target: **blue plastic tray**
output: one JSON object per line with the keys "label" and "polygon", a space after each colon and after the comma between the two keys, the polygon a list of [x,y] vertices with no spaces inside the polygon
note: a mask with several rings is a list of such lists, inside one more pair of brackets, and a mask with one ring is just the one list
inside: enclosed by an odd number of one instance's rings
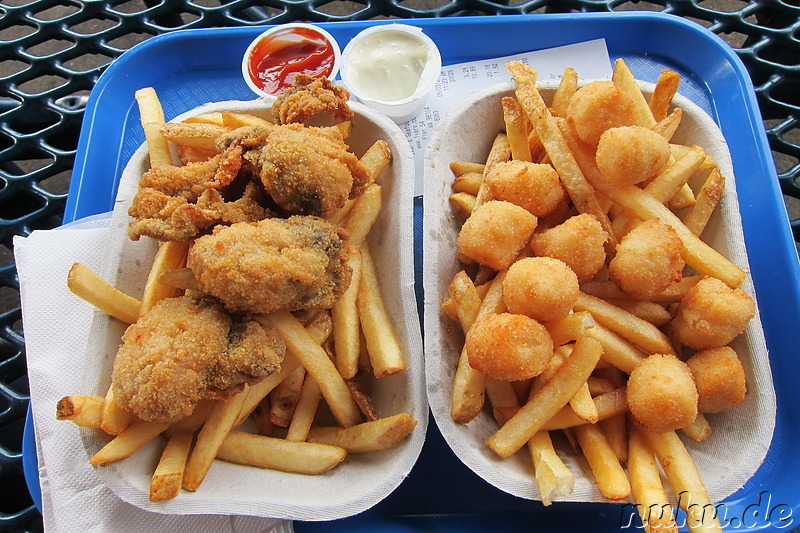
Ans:
{"label": "blue plastic tray", "polygon": [[[731,147],[745,236],[773,371],[778,403],[776,433],[764,464],[743,488],[723,502],[730,530],[749,531],[794,527],[793,516],[800,516],[800,479],[792,443],[800,437],[800,398],[794,393],[799,378],[792,332],[800,317],[800,280],[797,253],[749,75],[733,51],[715,35],[696,24],[662,13],[635,12],[625,13],[534,15],[405,20],[424,29],[440,47],[445,64],[496,57],[605,37],[611,58],[624,57],[638,78],[654,82],[662,67],[682,73],[681,91],[714,115]],[[162,99],[167,118],[208,101],[253,98],[240,76],[239,60],[248,44],[264,27],[180,31],[152,38],[130,50],[109,67],[92,91],[84,119],[65,215],[66,222],[111,209],[121,170],[143,138],[132,93],[140,87],[154,86]],[[620,504],[585,504],[557,503],[545,509],[540,503],[514,498],[487,484],[457,461],[432,423],[421,456],[407,480],[383,502],[359,516],[335,522],[295,524],[297,531],[517,531],[616,531],[628,523],[631,511]],[[40,501],[34,440],[29,417],[23,444],[26,475],[34,500]],[[343,44],[373,22],[322,23]],[[419,201],[416,214],[422,215]]]}

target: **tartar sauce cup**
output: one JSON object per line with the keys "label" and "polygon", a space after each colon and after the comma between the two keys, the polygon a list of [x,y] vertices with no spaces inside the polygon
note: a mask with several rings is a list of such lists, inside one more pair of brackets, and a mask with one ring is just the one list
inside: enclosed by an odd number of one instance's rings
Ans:
{"label": "tartar sauce cup", "polygon": [[421,110],[441,71],[441,55],[435,43],[418,27],[401,24],[381,24],[363,30],[346,45],[341,58],[341,74],[342,82],[354,98],[398,122],[403,122],[412,118]]}
{"label": "tartar sauce cup", "polygon": [[294,85],[294,76],[299,73],[315,76],[323,76],[333,80],[339,72],[341,57],[341,50],[336,40],[324,29],[314,25],[302,23],[291,23],[272,27],[255,38],[248,47],[242,59],[242,76],[249,87],[259,96],[278,96],[286,89]]}

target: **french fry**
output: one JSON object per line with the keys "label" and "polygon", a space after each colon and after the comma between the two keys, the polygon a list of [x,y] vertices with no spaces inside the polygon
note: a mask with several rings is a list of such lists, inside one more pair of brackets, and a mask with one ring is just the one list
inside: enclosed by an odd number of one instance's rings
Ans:
{"label": "french fry", "polygon": [[596,323],[594,327],[587,331],[587,335],[595,339],[601,343],[603,347],[603,360],[629,375],[635,366],[648,355],[616,333]]}
{"label": "french fry", "polygon": [[594,326],[594,320],[590,312],[584,311],[572,313],[562,320],[547,322],[543,324],[552,338],[554,346],[560,346],[569,342],[574,341],[585,334],[588,329]]}
{"label": "french fry", "polygon": [[555,452],[549,433],[545,431],[539,431],[528,442],[528,449],[533,463],[535,478],[543,506],[549,506],[555,498],[571,495],[574,488],[574,476]]}
{"label": "french fry", "polygon": [[607,302],[650,323],[659,328],[665,325],[671,321],[672,316],[663,305],[650,301],[642,301],[625,298],[608,298]]}
{"label": "french fry", "polygon": [[56,416],[57,420],[69,420],[82,427],[100,428],[102,421],[102,413],[105,400],[104,397],[83,395],[72,395],[64,397],[58,401],[57,405]]}
{"label": "french fry", "polygon": [[151,168],[159,168],[172,166],[172,159],[167,141],[159,131],[165,121],[163,110],[156,91],[151,86],[137,90],[134,95],[140,112],[140,122],[144,131],[149,154]]}
{"label": "french fry", "polygon": [[185,146],[178,146],[177,149],[178,159],[183,166],[193,162],[203,162],[207,161],[216,155],[216,152],[207,151]]}
{"label": "french fry", "polygon": [[642,520],[645,530],[649,533],[677,533],[677,529],[673,511],[663,486],[653,451],[635,427],[630,427],[629,432],[628,469],[631,488],[631,495]]}
{"label": "french fry", "polygon": [[698,193],[695,204],[683,219],[683,224],[695,235],[700,236],[714,211],[721,200],[725,182],[725,178],[721,174],[718,168],[714,168],[711,172]]}
{"label": "french fry", "polygon": [[89,461],[90,464],[104,466],[111,463],[128,457],[147,443],[167,429],[170,424],[160,423],[137,421],[128,426],[123,432],[118,435],[91,457]]}
{"label": "french fry", "polygon": [[587,383],[584,383],[575,395],[569,400],[569,404],[578,417],[587,422],[594,425],[598,420],[598,412],[589,390]]}
{"label": "french fry", "polygon": [[141,305],[141,301],[124,293],[101,278],[84,265],[76,262],[70,269],[67,280],[68,289],[76,295],[94,306],[103,312],[127,324],[133,324],[138,318]]}
{"label": "french fry", "polygon": [[555,92],[550,106],[551,112],[554,116],[563,117],[567,117],[567,107],[572,97],[577,90],[578,82],[577,72],[572,67],[567,67],[563,73],[558,86]]}
{"label": "french fry", "polygon": [[131,414],[122,408],[115,400],[113,391],[113,387],[109,387],[103,406],[102,415],[101,429],[111,435],[119,435],[130,423],[132,419]]}
{"label": "french fry", "polygon": [[655,453],[665,473],[674,494],[680,495],[678,504],[686,513],[687,523],[691,532],[706,531],[718,532],[722,531],[717,511],[709,497],[705,486],[694,462],[677,434],[673,431],[662,433],[655,433],[640,426],[636,426]]}
{"label": "french fry", "polygon": [[271,396],[270,409],[270,420],[274,425],[285,428],[288,427],[292,419],[301,391],[306,373],[303,367],[299,366],[284,380],[274,389]]}
{"label": "french fry", "polygon": [[450,204],[454,212],[462,221],[467,219],[471,214],[475,207],[477,201],[476,197],[470,194],[462,192],[454,193],[449,197]]}
{"label": "french fry", "polygon": [[159,283],[159,276],[166,271],[181,269],[185,264],[188,251],[191,241],[171,241],[161,244],[154,258],[145,286],[142,299],[140,314],[147,313],[159,300],[172,296],[175,291],[175,287]]}
{"label": "french fry", "polygon": [[473,197],[477,195],[483,178],[483,174],[478,172],[470,172],[456,177],[453,181],[452,189],[456,193],[465,193]]}
{"label": "french fry", "polygon": [[507,421],[506,414],[510,408],[519,408],[519,400],[511,382],[498,380],[493,378],[488,378],[486,382],[486,394],[493,409],[493,416],[501,426]]}
{"label": "french fry", "polygon": [[382,140],[377,140],[362,156],[359,160],[369,176],[369,181],[374,183],[384,168],[388,165],[391,160],[392,156],[391,150],[388,144]]}
{"label": "french fry", "polygon": [[165,270],[159,274],[157,279],[159,284],[180,289],[195,291],[201,290],[193,273],[190,268],[179,268],[177,269]]}
{"label": "french fry", "polygon": [[676,72],[668,69],[664,69],[659,76],[650,99],[649,106],[655,120],[660,121],[664,119],[669,112],[669,108],[673,98],[677,92],[680,80],[680,75]]}
{"label": "french fry", "polygon": [[[598,414],[598,421],[606,420],[611,417],[628,411],[628,407],[625,387],[620,387],[609,392],[593,398]],[[542,426],[542,430],[546,430],[550,431],[575,427],[587,423],[576,415],[571,407],[567,405],[560,410],[554,415]]]}
{"label": "french fry", "polygon": [[378,217],[382,204],[382,187],[374,183],[369,186],[356,201],[344,221],[344,229],[346,229],[349,236],[349,245],[355,248],[361,245]]}
{"label": "french fry", "polygon": [[[681,280],[673,283],[661,293],[650,300],[651,302],[661,304],[667,304],[676,303],[683,299],[686,294],[703,276],[684,276]],[[629,298],[614,282],[607,280],[596,280],[581,284],[581,291],[586,294],[609,301]]]}
{"label": "french fry", "polygon": [[343,379],[324,350],[301,324],[290,313],[283,311],[263,316],[263,320],[272,325],[279,333],[284,340],[289,351],[299,360],[306,370],[317,382],[321,391],[338,423],[345,427],[355,425],[361,421],[361,414],[351,395],[349,390]]}
{"label": "french fry", "polygon": [[[458,423],[465,424],[472,420],[481,411],[485,398],[486,375],[470,366],[465,345],[461,352],[454,379],[451,409],[451,418]],[[476,312],[475,305],[475,294],[470,290],[466,273],[458,274],[451,285],[452,289],[451,296],[456,303],[463,331],[468,331],[476,319],[498,312],[505,307],[502,297],[502,282],[505,277],[505,270],[492,281],[489,289]]]}
{"label": "french fry", "polygon": [[515,80],[520,84],[525,83],[533,85],[537,84],[538,72],[529,65],[520,61],[511,61],[506,64],[506,68]]}
{"label": "french fry", "polygon": [[183,122],[190,123],[203,123],[212,124],[220,126],[225,126],[223,114],[222,112],[209,112],[207,113],[203,113],[184,119]]}
{"label": "french fry", "polygon": [[356,377],[345,380],[356,403],[367,421],[374,421],[381,417],[379,417],[376,411],[374,403],[370,395],[365,390],[357,376]]}
{"label": "french fry", "polygon": [[215,403],[215,400],[205,399],[199,402],[191,415],[174,423],[164,432],[168,438],[177,433],[187,433],[194,434],[205,422]]}
{"label": "french fry", "polygon": [[179,432],[170,436],[157,467],[151,479],[149,501],[161,501],[176,497],[180,492],[187,458],[189,454],[193,438],[193,434],[186,432]]}
{"label": "french fry", "polygon": [[709,423],[703,414],[704,413],[698,413],[696,419],[690,424],[682,428],[681,431],[691,439],[697,442],[701,442],[711,436],[712,429]]}
{"label": "french fry", "polygon": [[571,355],[542,389],[538,392],[503,426],[486,441],[489,447],[501,457],[507,458],[521,448],[535,433],[543,428],[545,423],[557,413],[575,394],[584,384],[602,355],[602,347],[599,342],[589,337],[583,337],[577,341]]}
{"label": "french fry", "polygon": [[401,372],[405,369],[405,362],[404,357],[381,293],[377,272],[368,246],[365,241],[361,246],[361,256],[362,270],[357,299],[357,307],[362,329],[366,340],[367,348],[375,377],[380,378]]}
{"label": "french fry", "polygon": [[517,100],[511,97],[503,97],[501,103],[507,136],[511,152],[511,159],[532,162],[527,136],[528,122],[524,111]]}
{"label": "french fry", "polygon": [[[489,152],[483,171],[483,177],[485,178],[490,171],[499,163],[508,161],[511,157],[511,148],[509,144],[507,135],[501,132],[496,135]],[[486,180],[483,179],[476,197],[475,208],[492,199]]]}
{"label": "french fry", "polygon": [[417,421],[410,415],[405,412],[388,417],[359,424],[346,428],[327,426],[315,426],[309,431],[308,442],[312,442],[342,447],[350,453],[360,453],[381,451],[395,447],[406,438],[417,425]]}
{"label": "french fry", "polygon": [[219,448],[217,457],[222,460],[234,463],[282,471],[314,475],[323,473],[336,466],[344,460],[347,454],[346,450],[335,446],[292,441],[233,431],[227,435]]}
{"label": "french fry", "polygon": [[634,76],[623,59],[620,58],[615,61],[612,77],[612,82],[617,89],[628,95],[634,104],[635,125],[651,128],[656,124],[656,120]]}
{"label": "french fry", "polygon": [[299,398],[290,424],[286,436],[286,440],[293,441],[305,441],[307,437],[318,408],[319,402],[321,398],[321,393],[317,382],[308,375],[302,385],[301,393]]}
{"label": "french fry", "polygon": [[478,173],[482,175],[484,174],[485,164],[481,163],[476,163],[464,161],[454,161],[449,164],[449,167],[456,177],[469,173]]}
{"label": "french fry", "polygon": [[606,438],[620,463],[626,464],[628,456],[628,446],[627,423],[625,414],[619,413],[603,420],[598,421],[598,426]]}
{"label": "french fry", "polygon": [[221,112],[222,126],[230,130],[236,129],[242,127],[267,127],[272,126],[272,123],[267,120],[248,113],[241,113],[226,111]]}
{"label": "french fry", "polygon": [[179,145],[186,146],[202,150],[218,152],[216,145],[216,139],[230,130],[226,127],[213,124],[199,123],[165,123],[159,130],[163,137]]}
{"label": "french fry", "polygon": [[256,430],[256,433],[263,436],[272,436],[275,426],[271,419],[271,405],[269,395],[266,395],[261,401],[252,413],[252,420]]}
{"label": "french fry", "polygon": [[[677,158],[684,154],[692,148],[689,146],[671,143],[670,145],[671,155],[676,158]],[[716,161],[711,157],[707,153],[705,159],[699,168],[702,170],[712,169],[718,166]]]}
{"label": "french fry", "polygon": [[361,277],[361,249],[350,247],[347,263],[352,270],[352,276],[350,284],[343,294],[334,304],[331,311],[336,357],[336,366],[340,374],[346,379],[355,376],[358,370],[358,362],[360,355],[360,323],[357,305],[357,299]]}
{"label": "french fry", "polygon": [[628,497],[631,491],[630,483],[617,457],[602,431],[593,424],[585,424],[573,428],[582,451],[590,466],[601,494],[611,500],[618,501]]}
{"label": "french fry", "polygon": [[675,350],[666,335],[650,323],[634,315],[614,306],[603,300],[581,292],[575,305],[575,310],[589,311],[596,322],[616,332],[648,353],[676,354]]}
{"label": "french fry", "polygon": [[200,431],[194,448],[189,457],[183,477],[183,487],[190,491],[196,491],[206,475],[223,441],[235,426],[239,414],[248,392],[248,386],[243,390],[228,400],[216,402],[213,407]]}

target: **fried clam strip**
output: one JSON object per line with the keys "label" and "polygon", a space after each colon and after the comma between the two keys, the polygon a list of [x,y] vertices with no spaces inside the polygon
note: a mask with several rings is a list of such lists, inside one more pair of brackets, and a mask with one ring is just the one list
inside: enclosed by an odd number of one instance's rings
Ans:
{"label": "fried clam strip", "polygon": [[509,421],[487,440],[489,447],[502,458],[510,457],[543,427],[561,408],[565,406],[584,384],[594,369],[602,354],[602,345],[597,341],[587,336],[579,339],[570,355],[553,376]]}
{"label": "fried clam strip", "polygon": [[516,92],[517,99],[525,110],[533,127],[541,139],[552,164],[558,173],[564,186],[578,211],[594,215],[610,237],[605,246],[608,253],[613,256],[617,242],[612,229],[610,220],[599,202],[594,190],[587,180],[569,148],[556,120],[550,112],[535,85],[524,79],[517,79],[518,85]]}

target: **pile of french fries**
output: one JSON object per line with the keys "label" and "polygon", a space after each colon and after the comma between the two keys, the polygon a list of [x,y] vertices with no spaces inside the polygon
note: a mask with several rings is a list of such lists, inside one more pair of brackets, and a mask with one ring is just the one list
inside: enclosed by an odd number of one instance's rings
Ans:
{"label": "pile of french fries", "polygon": [[[684,244],[683,261],[691,270],[651,301],[633,300],[603,274],[581,285],[578,300],[568,318],[545,324],[556,348],[545,371],[530,380],[509,382],[494,379],[470,366],[466,344],[461,351],[454,378],[450,416],[457,424],[468,424],[487,406],[500,427],[485,443],[501,458],[509,458],[525,447],[532,463],[540,496],[545,505],[574,491],[574,476],[556,452],[550,434],[562,431],[572,450],[584,456],[602,495],[613,501],[629,499],[637,505],[646,531],[677,531],[674,511],[662,481],[660,468],[686,514],[691,531],[721,531],[720,523],[696,466],[677,432],[656,433],[643,427],[630,416],[626,395],[627,375],[649,354],[680,354],[680,346],[662,329],[671,319],[670,311],[703,275],[718,278],[731,287],[740,287],[746,273],[699,238],[722,196],[724,180],[714,160],[700,148],[671,144],[671,159],[665,171],[643,186],[620,187],[600,178],[593,148],[579,141],[566,119],[570,99],[579,87],[576,71],[567,68],[550,102],[546,103],[537,87],[537,71],[518,61],[506,65],[516,82],[515,96],[501,99],[505,130],[497,133],[485,162],[454,161],[449,165],[455,176],[449,205],[462,224],[480,204],[493,199],[484,179],[496,164],[514,159],[553,165],[571,202],[571,213],[593,214],[609,236],[606,246],[610,258],[623,234],[640,221],[657,218],[673,228]],[[495,271],[483,265],[472,264],[455,274],[440,308],[466,335],[475,321],[492,314],[506,312],[502,285],[507,270]],[[612,83],[635,102],[636,122],[670,139],[680,124],[682,109],[670,109],[679,84],[679,74],[665,69],[648,100],[623,59],[615,62]],[[697,442],[710,436],[711,428],[701,412],[695,421],[679,431]],[[697,194],[686,184],[693,178],[705,180]],[[519,257],[531,253],[527,246]],[[561,221],[571,214],[560,213]]]}
{"label": "pile of french fries", "polygon": [[[176,497],[183,490],[196,491],[215,459],[251,466],[305,474],[322,474],[342,462],[348,454],[385,450],[401,444],[418,422],[406,412],[380,417],[368,391],[378,379],[405,371],[406,362],[381,293],[378,275],[366,238],[382,207],[382,187],[374,181],[391,161],[389,145],[380,139],[360,157],[372,180],[367,190],[328,219],[347,230],[352,283],[330,311],[276,312],[257,317],[273,326],[284,339],[287,349],[280,370],[226,400],[202,400],[191,416],[172,424],[140,421],[119,406],[110,387],[106,396],[71,395],[59,400],[56,417],[84,427],[100,429],[113,438],[89,460],[100,467],[128,457],[161,434],[166,446],[151,479],[150,501],[158,501]],[[201,114],[181,122],[165,123],[162,106],[152,87],[135,92],[152,167],[172,166],[171,144],[175,146],[181,163],[204,160],[216,154],[215,138],[238,127],[265,125],[265,119],[249,114],[226,112]],[[192,242],[160,242],[140,299],[124,293],[77,262],[67,276],[69,289],[104,313],[130,325],[162,299],[179,295],[175,280],[185,276],[186,255]],[[352,129],[350,121],[334,125],[347,137]]]}

